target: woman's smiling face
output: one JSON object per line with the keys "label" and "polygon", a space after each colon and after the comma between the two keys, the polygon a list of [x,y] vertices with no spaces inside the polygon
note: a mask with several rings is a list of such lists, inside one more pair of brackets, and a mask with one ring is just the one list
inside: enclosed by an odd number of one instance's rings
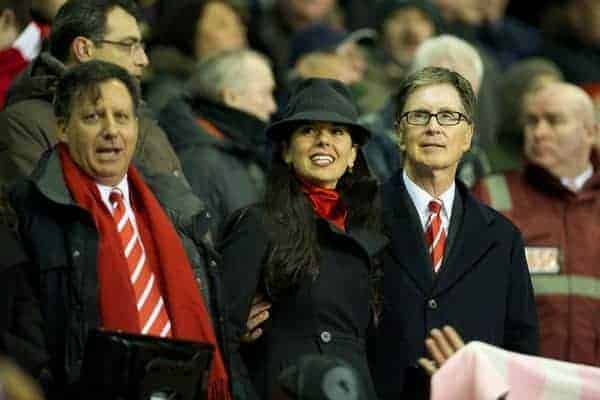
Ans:
{"label": "woman's smiling face", "polygon": [[284,161],[293,168],[297,176],[323,188],[334,189],[341,178],[349,167],[353,167],[357,154],[357,146],[353,142],[349,130],[346,126],[327,122],[308,122],[297,127],[290,137],[289,141],[285,143],[282,154]]}

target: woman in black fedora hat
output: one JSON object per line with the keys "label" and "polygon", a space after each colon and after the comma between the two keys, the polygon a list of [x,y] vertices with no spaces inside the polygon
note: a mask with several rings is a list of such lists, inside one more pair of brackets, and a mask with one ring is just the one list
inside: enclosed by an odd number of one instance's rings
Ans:
{"label": "woman in black fedora hat", "polygon": [[[316,353],[336,356],[350,363],[362,376],[370,398],[375,396],[367,365],[365,343],[368,329],[374,323],[378,302],[378,283],[381,278],[379,264],[374,261],[386,244],[386,239],[379,232],[379,214],[377,206],[377,184],[368,169],[360,148],[370,138],[370,131],[357,123],[358,113],[348,89],[340,81],[313,78],[301,82],[293,91],[280,119],[267,127],[267,134],[273,143],[273,160],[263,203],[238,211],[231,219],[220,248],[223,256],[223,277],[229,313],[228,345],[232,356],[231,365],[234,396],[270,398],[280,372],[303,355]],[[252,300],[258,294],[272,303],[269,318],[262,328],[262,336],[241,359],[239,349],[240,337],[244,334]],[[243,382],[253,382],[244,387]]]}

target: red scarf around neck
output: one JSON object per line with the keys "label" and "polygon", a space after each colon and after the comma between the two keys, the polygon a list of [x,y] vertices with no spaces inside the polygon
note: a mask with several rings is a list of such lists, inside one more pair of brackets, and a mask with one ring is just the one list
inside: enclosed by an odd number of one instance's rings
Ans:
{"label": "red scarf around neck", "polygon": [[[155,250],[157,271],[163,284],[161,288],[172,326],[173,338],[209,343],[215,347],[207,391],[209,400],[226,400],[230,399],[227,375],[212,326],[210,318],[195,282],[195,278],[181,241],[171,222],[135,167],[130,165],[127,174],[132,195],[138,200],[139,210],[136,214],[149,229]],[[95,182],[78,167],[72,159],[66,145],[61,143],[58,147],[62,168],[66,184],[76,203],[90,213],[98,230],[99,238],[97,257],[97,269],[99,288],[99,306],[102,326],[108,330],[119,330],[140,334],[135,296],[129,280],[127,261],[124,255],[114,220],[102,201],[100,194]]]}
{"label": "red scarf around neck", "polygon": [[335,189],[327,189],[313,184],[301,178],[298,178],[301,183],[301,191],[306,194],[313,207],[314,211],[321,217],[337,226],[341,231],[345,231],[346,220],[348,214],[347,209],[343,203],[339,194]]}

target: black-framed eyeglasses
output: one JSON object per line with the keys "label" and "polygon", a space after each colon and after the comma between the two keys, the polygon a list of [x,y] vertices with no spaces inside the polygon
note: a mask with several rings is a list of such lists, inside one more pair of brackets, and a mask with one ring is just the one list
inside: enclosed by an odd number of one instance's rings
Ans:
{"label": "black-framed eyeglasses", "polygon": [[409,111],[402,114],[398,119],[399,121],[406,117],[407,123],[411,125],[424,126],[428,125],[432,117],[435,117],[439,125],[444,126],[451,126],[458,125],[463,120],[470,124],[471,124],[470,118],[458,111],[441,111],[437,113],[430,113],[429,111],[421,110],[417,110],[413,111]]}
{"label": "black-framed eyeglasses", "polygon": [[143,41],[139,41],[135,40],[132,41],[128,40],[122,41],[102,40],[98,40],[97,43],[102,43],[114,45],[119,46],[123,48],[127,48],[130,54],[130,56],[134,56],[137,52],[141,51],[145,51],[146,45]]}

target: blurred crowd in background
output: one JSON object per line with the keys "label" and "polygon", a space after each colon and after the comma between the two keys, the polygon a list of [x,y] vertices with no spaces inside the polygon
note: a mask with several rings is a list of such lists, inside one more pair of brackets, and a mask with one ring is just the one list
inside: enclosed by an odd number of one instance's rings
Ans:
{"label": "blurred crowd in background", "polygon": [[[68,11],[57,12],[67,0],[0,0],[0,215],[14,224],[6,207],[5,191],[16,179],[30,174],[42,154],[56,143],[54,118],[51,105],[57,80],[68,67],[94,59],[117,63],[140,81],[144,101],[136,160],[141,167],[182,178],[205,204],[215,238],[230,213],[261,200],[270,168],[271,146],[264,133],[268,124],[278,119],[295,84],[309,77],[337,79],[348,85],[360,110],[360,122],[374,134],[364,150],[370,169],[382,184],[401,168],[404,152],[397,138],[394,96],[405,76],[430,65],[455,70],[469,81],[477,97],[473,143],[458,167],[457,175],[478,197],[507,215],[523,232],[531,272],[536,293],[541,330],[541,355],[600,367],[600,330],[597,318],[600,281],[595,262],[600,255],[592,234],[600,205],[600,181],[596,151],[600,141],[597,121],[600,114],[600,0],[553,0],[526,2],[503,0],[138,0],[140,17],[120,6],[108,12],[100,37],[70,37]],[[552,273],[569,274],[560,285],[547,279],[548,267]],[[530,175],[532,164],[550,174]],[[555,137],[546,145],[538,137],[547,134]],[[587,96],[570,86],[555,85],[559,82],[569,83],[585,91]],[[39,398],[37,392],[11,398]],[[584,232],[585,242],[575,238],[574,232]],[[588,99],[592,100],[596,113],[588,112]],[[537,271],[533,259],[543,259]],[[578,206],[586,211],[575,215]],[[13,374],[12,367],[0,367]]]}

